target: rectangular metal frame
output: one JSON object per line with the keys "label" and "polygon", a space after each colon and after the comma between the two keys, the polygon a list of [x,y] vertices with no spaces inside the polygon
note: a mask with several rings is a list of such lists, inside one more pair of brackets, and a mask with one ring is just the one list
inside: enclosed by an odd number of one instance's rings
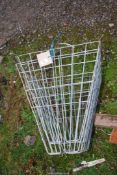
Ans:
{"label": "rectangular metal frame", "polygon": [[16,65],[26,93],[32,110],[36,120],[40,134],[46,150],[48,154],[52,155],[63,154],[73,154],[80,153],[86,151],[89,147],[92,130],[93,121],[99,92],[101,81],[101,45],[99,41],[94,41],[76,45],[72,45],[64,43],[59,48],[55,48],[55,52],[54,59],[53,63],[45,67],[40,68],[36,57],[36,53],[37,54],[42,52],[34,52],[17,56],[18,62]]}

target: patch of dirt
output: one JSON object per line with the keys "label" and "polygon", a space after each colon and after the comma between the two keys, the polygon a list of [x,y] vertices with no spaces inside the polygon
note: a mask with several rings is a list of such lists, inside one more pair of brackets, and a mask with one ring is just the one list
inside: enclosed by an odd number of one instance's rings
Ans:
{"label": "patch of dirt", "polygon": [[18,129],[18,128],[22,123],[20,115],[20,113],[22,106],[23,103],[28,103],[26,102],[26,98],[25,96],[20,90],[20,88],[15,85],[13,80],[13,76],[11,76],[7,84],[4,85],[4,83],[1,87],[3,88],[1,88],[3,96],[2,102],[3,106],[2,104],[3,115],[5,116],[4,120],[7,124],[8,122],[10,127],[11,125],[11,130],[13,130]]}

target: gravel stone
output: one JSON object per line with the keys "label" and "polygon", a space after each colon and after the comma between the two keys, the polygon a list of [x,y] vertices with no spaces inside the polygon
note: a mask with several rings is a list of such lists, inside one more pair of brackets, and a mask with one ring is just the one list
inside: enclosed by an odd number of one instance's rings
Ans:
{"label": "gravel stone", "polygon": [[34,145],[34,144],[36,140],[36,136],[33,136],[27,135],[24,140],[25,145],[30,146],[30,145]]}
{"label": "gravel stone", "polygon": [[109,27],[111,28],[115,26],[114,25],[113,23],[109,23]]}

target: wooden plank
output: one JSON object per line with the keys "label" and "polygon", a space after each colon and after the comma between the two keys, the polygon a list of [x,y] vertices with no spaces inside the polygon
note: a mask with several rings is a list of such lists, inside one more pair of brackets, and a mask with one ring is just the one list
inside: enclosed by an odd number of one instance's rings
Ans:
{"label": "wooden plank", "polygon": [[117,128],[117,115],[103,114],[96,114],[95,122],[94,123],[96,127],[106,127],[113,128]]}
{"label": "wooden plank", "polygon": [[82,170],[86,168],[96,166],[97,164],[101,164],[101,163],[105,162],[105,158],[101,158],[103,159],[99,159],[87,162],[85,161],[81,162],[81,165],[78,167],[73,169],[73,172],[77,172]]}

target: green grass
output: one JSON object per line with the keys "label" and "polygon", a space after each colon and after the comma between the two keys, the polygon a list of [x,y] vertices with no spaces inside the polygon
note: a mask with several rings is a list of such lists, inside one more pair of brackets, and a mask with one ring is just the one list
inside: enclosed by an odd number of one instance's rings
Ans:
{"label": "green grass", "polygon": [[[96,129],[92,137],[91,147],[90,147],[89,151],[79,155],[50,156],[46,153],[38,131],[35,121],[34,117],[30,109],[25,95],[17,72],[15,68],[16,58],[15,60],[14,54],[21,54],[29,51],[42,50],[46,44],[48,47],[50,42],[46,35],[39,36],[41,37],[32,36],[34,41],[31,42],[31,38],[27,40],[30,40],[30,46],[27,46],[27,41],[23,41],[22,45],[19,45],[18,42],[15,43],[15,47],[13,47],[11,42],[11,47],[5,57],[3,64],[0,64],[0,70],[1,74],[5,76],[9,81],[8,85],[1,85],[1,89],[4,93],[4,103],[8,103],[11,108],[1,108],[0,111],[4,117],[4,123],[0,125],[0,175],[25,175],[29,174],[34,175],[46,175],[50,167],[54,165],[59,172],[66,172],[71,171],[73,167],[77,167],[83,160],[89,161],[104,157],[107,161],[101,165],[86,169],[77,174],[84,175],[117,175],[117,146],[108,143],[109,137],[108,133],[111,133],[111,129]],[[100,93],[101,104],[99,105],[98,112],[101,112],[113,114],[117,114],[117,90],[116,86],[117,80],[117,47],[116,49],[117,41],[112,41],[108,31],[104,36],[102,41],[103,53],[103,59],[106,56],[105,51],[108,47],[111,52],[111,59],[108,63],[106,60],[103,60],[102,65],[103,78],[102,85]],[[68,42],[75,43],[87,40],[92,38],[92,40],[98,38],[98,34],[94,37],[92,30],[84,30],[85,35],[78,37],[79,29],[75,28],[71,29],[65,30],[66,34],[63,34],[63,40]],[[36,141],[34,145],[29,147],[24,144],[24,138],[28,135],[36,135]],[[15,79],[16,83],[15,88],[11,82]],[[21,40],[17,39],[16,41]],[[55,30],[52,34],[54,34]],[[9,98],[9,100],[5,99]]]}

